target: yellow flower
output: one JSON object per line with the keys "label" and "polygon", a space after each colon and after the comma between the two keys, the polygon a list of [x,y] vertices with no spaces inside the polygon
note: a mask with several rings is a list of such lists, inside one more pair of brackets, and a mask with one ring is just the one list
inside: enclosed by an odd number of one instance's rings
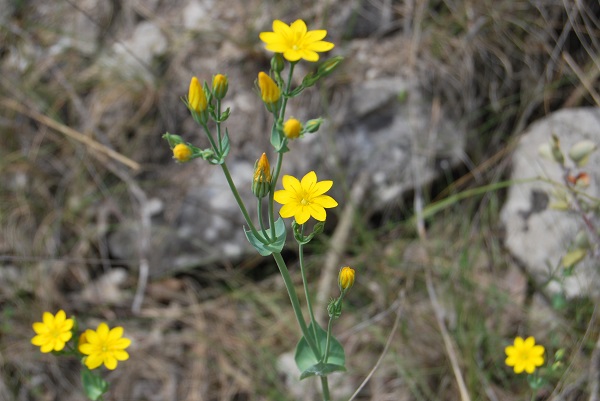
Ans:
{"label": "yellow flower", "polygon": [[213,94],[217,99],[222,100],[225,96],[227,92],[228,88],[228,80],[226,76],[221,74],[216,74],[213,78],[212,88]]}
{"label": "yellow flower", "polygon": [[32,344],[41,347],[41,352],[46,353],[53,351],[59,351],[63,349],[72,336],[72,330],[74,323],[73,319],[67,319],[64,310],[59,310],[54,316],[49,312],[43,312],[43,322],[35,322],[32,327],[36,334],[31,341]]}
{"label": "yellow flower", "polygon": [[107,323],[100,323],[96,331],[89,329],[84,332],[85,336],[80,337],[80,342],[78,348],[82,354],[87,355],[84,362],[89,369],[93,369],[97,368],[103,364],[110,370],[114,370],[117,366],[118,361],[124,361],[128,359],[130,355],[124,350],[130,345],[131,340],[123,337],[123,328],[119,326],[109,330]]}
{"label": "yellow flower", "polygon": [[188,101],[189,107],[197,113],[201,113],[207,109],[207,99],[203,89],[198,80],[194,75],[191,80],[189,87],[188,96]]}
{"label": "yellow flower", "polygon": [[270,76],[263,72],[259,72],[258,77],[258,85],[260,89],[261,93],[261,97],[264,103],[268,105],[272,105],[277,103],[280,97],[281,93],[279,88],[275,82]]}
{"label": "yellow flower", "polygon": [[344,267],[340,270],[338,278],[338,282],[339,286],[342,291],[348,289],[353,286],[355,279],[355,270],[348,266]]}
{"label": "yellow flower", "polygon": [[522,337],[516,337],[514,341],[514,345],[506,346],[505,351],[507,357],[505,361],[506,365],[513,367],[516,374],[520,374],[524,371],[529,374],[532,374],[536,368],[544,364],[544,355],[545,350],[542,345],[535,345],[535,339],[531,336],[524,340]]}
{"label": "yellow flower", "polygon": [[173,149],[173,156],[177,161],[182,162],[186,162],[190,160],[192,156],[192,149],[187,145],[182,143],[178,143]]}
{"label": "yellow flower", "polygon": [[302,59],[312,62],[318,61],[319,57],[318,52],[323,52],[331,50],[335,44],[321,40],[327,35],[327,30],[319,30],[307,31],[307,26],[303,20],[298,19],[289,26],[280,20],[274,20],[272,26],[274,32],[264,32],[260,33],[259,37],[266,45],[267,50],[277,53],[282,53],[285,59],[291,62],[295,62]]}
{"label": "yellow flower", "polygon": [[289,118],[284,124],[283,129],[285,136],[289,139],[293,139],[298,138],[302,128],[300,121],[294,118]]}
{"label": "yellow flower", "polygon": [[282,181],[284,189],[274,192],[274,200],[283,205],[280,211],[280,215],[284,218],[295,217],[297,224],[304,224],[311,216],[320,221],[326,221],[326,213],[325,208],[332,208],[337,206],[338,204],[333,198],[324,194],[333,186],[333,181],[328,180],[326,181],[317,182],[317,176],[313,170],[304,176],[301,181],[292,176],[284,175]]}

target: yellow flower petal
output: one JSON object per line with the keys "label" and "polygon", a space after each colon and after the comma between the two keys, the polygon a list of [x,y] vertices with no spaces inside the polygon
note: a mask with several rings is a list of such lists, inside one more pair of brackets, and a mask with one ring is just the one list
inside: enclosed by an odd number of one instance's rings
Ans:
{"label": "yellow flower petal", "polygon": [[326,180],[318,182],[313,186],[313,190],[312,195],[315,196],[319,196],[323,194],[329,190],[333,185],[333,181],[329,180]]}
{"label": "yellow flower petal", "polygon": [[298,225],[299,224],[304,224],[310,217],[310,213],[307,209],[307,208],[302,207],[296,212],[295,217],[295,219]]}
{"label": "yellow flower petal", "polygon": [[312,191],[312,187],[316,184],[317,180],[317,177],[315,171],[311,171],[305,175],[302,179],[300,183],[305,192]]}
{"label": "yellow flower petal", "polygon": [[326,219],[326,212],[324,208],[323,207],[313,203],[311,205],[307,207],[309,209],[310,215],[314,218],[319,221],[325,221]]}
{"label": "yellow flower petal", "polygon": [[48,326],[41,322],[34,322],[32,326],[34,331],[38,334],[44,334],[48,332],[49,330]]}
{"label": "yellow flower petal", "polygon": [[92,354],[88,356],[87,356],[85,360],[85,365],[91,370],[95,369],[101,366],[103,362],[103,357],[99,354]]}
{"label": "yellow flower petal", "polygon": [[123,327],[119,326],[112,328],[109,332],[107,337],[107,341],[114,341],[120,338],[123,334]]}
{"label": "yellow flower petal", "polygon": [[331,197],[327,195],[321,195],[312,199],[312,202],[321,206],[325,208],[330,208],[337,207],[338,205],[337,201],[336,201]]}
{"label": "yellow flower petal", "polygon": [[113,352],[114,357],[119,361],[124,361],[129,359],[129,354],[125,351],[121,350],[117,350]]}
{"label": "yellow flower petal", "polygon": [[318,41],[313,43],[312,43],[307,47],[311,50],[315,52],[325,52],[330,50],[334,48],[334,44],[330,42],[324,41]]}
{"label": "yellow flower petal", "polygon": [[286,24],[283,22],[279,20],[274,20],[272,26],[274,33],[281,35],[284,35],[291,36],[292,32],[290,27]]}
{"label": "yellow flower petal", "polygon": [[325,38],[327,34],[327,30],[313,30],[311,31],[306,33],[305,37],[304,38],[305,42],[316,42],[320,41]]}
{"label": "yellow flower petal", "polygon": [[274,200],[279,203],[284,205],[296,199],[296,196],[295,196],[288,191],[284,190],[279,190],[274,192]]}
{"label": "yellow flower petal", "polygon": [[127,348],[131,344],[131,340],[127,338],[119,338],[112,343],[113,345],[113,349],[122,349],[120,350]]}
{"label": "yellow flower petal", "polygon": [[282,179],[282,184],[285,190],[287,191],[291,191],[297,193],[301,192],[302,190],[301,184],[299,180],[296,178],[292,176],[288,175],[284,175]]}
{"label": "yellow flower petal", "polygon": [[112,355],[107,355],[104,359],[104,364],[108,370],[114,370],[117,366],[117,359],[111,354]]}
{"label": "yellow flower petal", "polygon": [[296,34],[303,36],[307,33],[307,27],[304,21],[300,19],[299,19],[295,21],[290,25],[291,30]]}
{"label": "yellow flower petal", "polygon": [[281,217],[286,218],[294,217],[297,212],[298,208],[299,210],[299,205],[296,203],[289,203],[285,205],[280,209],[280,213]]}

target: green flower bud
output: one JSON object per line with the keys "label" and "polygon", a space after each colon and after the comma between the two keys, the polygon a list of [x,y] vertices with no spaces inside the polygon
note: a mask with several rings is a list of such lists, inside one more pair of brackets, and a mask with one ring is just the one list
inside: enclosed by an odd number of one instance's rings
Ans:
{"label": "green flower bud", "polygon": [[343,60],[343,56],[336,56],[326,61],[319,66],[317,72],[317,76],[320,78],[324,77],[332,73],[339,65]]}
{"label": "green flower bud", "polygon": [[552,135],[551,150],[553,159],[557,162],[562,165],[564,164],[564,156],[561,149],[560,145],[560,141],[558,137],[556,135]]}
{"label": "green flower bud", "polygon": [[324,120],[322,118],[318,118],[316,119],[312,119],[306,122],[304,126],[304,131],[308,133],[313,133],[317,131]]}
{"label": "green flower bud", "polygon": [[332,299],[331,299],[327,307],[328,314],[330,318],[336,319],[340,317],[342,312],[342,302],[337,302],[340,300]]}
{"label": "green flower bud", "polygon": [[276,53],[271,59],[270,64],[271,62],[271,70],[276,73],[278,74],[282,72],[285,66],[284,58],[283,57],[281,53]]}

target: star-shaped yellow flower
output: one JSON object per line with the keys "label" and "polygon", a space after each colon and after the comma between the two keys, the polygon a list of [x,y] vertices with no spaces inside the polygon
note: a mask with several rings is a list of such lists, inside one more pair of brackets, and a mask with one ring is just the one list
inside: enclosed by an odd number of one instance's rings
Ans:
{"label": "star-shaped yellow flower", "polygon": [[516,374],[520,374],[524,371],[529,374],[532,374],[536,368],[544,364],[544,355],[545,350],[542,345],[535,345],[535,339],[531,336],[524,340],[522,337],[516,337],[513,345],[508,346],[504,349],[507,356],[505,361],[506,365],[513,367]]}
{"label": "star-shaped yellow flower", "polygon": [[311,171],[304,176],[301,181],[292,176],[284,175],[282,179],[284,190],[279,190],[274,193],[274,200],[283,205],[280,211],[280,215],[284,218],[295,217],[297,224],[304,224],[311,216],[320,221],[325,221],[326,217],[326,213],[325,208],[333,208],[339,204],[333,198],[324,194],[333,186],[333,181],[328,180],[317,182],[317,177],[315,172]]}
{"label": "star-shaped yellow flower", "polygon": [[95,331],[90,329],[86,330],[80,338],[78,348],[81,353],[87,356],[84,363],[89,369],[93,369],[97,368],[103,364],[110,370],[114,370],[117,366],[118,361],[124,361],[128,359],[130,355],[124,350],[131,344],[131,340],[123,337],[123,327],[118,326],[112,329],[105,323],[100,323]]}
{"label": "star-shaped yellow flower", "polygon": [[74,323],[73,319],[66,319],[66,313],[62,310],[60,310],[54,315],[49,312],[43,312],[43,322],[37,322],[33,323],[33,328],[36,334],[31,341],[32,345],[40,346],[41,352],[46,353],[53,351],[60,351],[64,348],[66,343],[72,338],[72,330]]}
{"label": "star-shaped yellow flower", "polygon": [[325,52],[330,50],[334,47],[333,43],[321,40],[327,35],[327,30],[316,30],[308,31],[305,22],[299,19],[289,25],[279,20],[274,20],[272,26],[274,32],[264,32],[260,33],[259,37],[266,45],[267,50],[278,53],[282,53],[284,58],[291,62],[295,62],[301,59],[311,62],[315,62],[319,60],[318,52]]}

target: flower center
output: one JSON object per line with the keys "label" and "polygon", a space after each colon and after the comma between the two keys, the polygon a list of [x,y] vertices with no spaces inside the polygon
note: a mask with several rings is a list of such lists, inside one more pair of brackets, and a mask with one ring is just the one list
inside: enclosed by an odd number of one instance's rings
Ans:
{"label": "flower center", "polygon": [[306,206],[310,204],[310,202],[304,198],[301,198],[303,199],[299,202],[304,206]]}
{"label": "flower center", "polygon": [[521,350],[520,355],[519,355],[522,361],[528,361],[530,359],[530,355],[529,350]]}

